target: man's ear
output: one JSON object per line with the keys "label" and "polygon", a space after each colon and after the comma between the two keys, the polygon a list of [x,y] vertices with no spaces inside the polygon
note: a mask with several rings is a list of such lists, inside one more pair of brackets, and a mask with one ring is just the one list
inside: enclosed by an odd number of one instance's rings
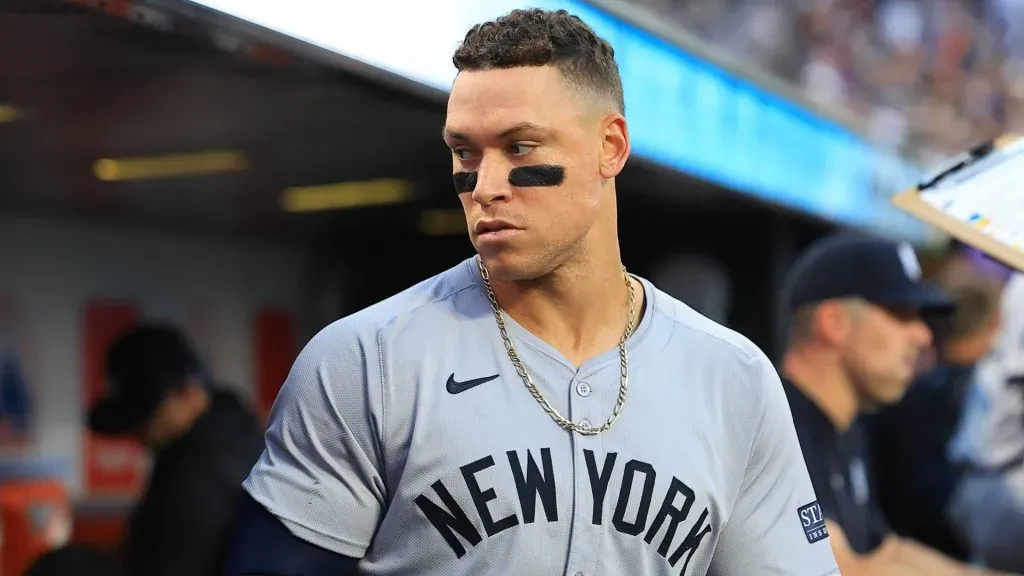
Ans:
{"label": "man's ear", "polygon": [[812,323],[813,329],[821,339],[829,343],[836,344],[844,341],[850,331],[851,321],[851,313],[845,303],[838,300],[828,300],[819,304],[814,312]]}
{"label": "man's ear", "polygon": [[623,169],[631,151],[631,147],[627,124],[625,118],[620,114],[610,114],[603,120],[601,133],[602,137],[602,144],[599,162],[599,171],[602,178],[611,179],[617,176]]}

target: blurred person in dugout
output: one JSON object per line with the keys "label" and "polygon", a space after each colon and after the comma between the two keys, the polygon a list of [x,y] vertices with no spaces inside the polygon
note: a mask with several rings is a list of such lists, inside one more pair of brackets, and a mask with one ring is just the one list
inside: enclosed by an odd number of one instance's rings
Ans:
{"label": "blurred person in dugout", "polygon": [[153,454],[154,462],[146,491],[130,519],[122,553],[129,576],[211,576],[221,573],[222,558],[241,492],[241,484],[263,449],[262,425],[234,394],[214,385],[198,355],[184,335],[172,326],[146,325],[133,329],[116,339],[107,352],[108,396],[96,404],[89,413],[89,428],[101,435],[134,435]]}
{"label": "blurred person in dugout", "polygon": [[932,343],[932,333],[924,319],[951,314],[953,302],[939,289],[922,281],[921,268],[911,246],[866,236],[839,233],[815,243],[798,259],[787,279],[787,304],[792,316],[791,337],[782,365],[783,385],[788,396],[801,447],[837,561],[844,576],[908,575],[947,576],[966,574],[997,574],[956,560],[893,531],[878,505],[871,461],[860,414],[899,401],[914,377],[921,355]]}
{"label": "blurred person in dugout", "polygon": [[965,470],[950,503],[949,516],[979,558],[988,565],[1024,573],[1024,274],[1015,274],[1007,282],[1000,311],[1002,327],[993,352],[978,364],[972,387],[967,396],[960,426],[950,448],[950,457]]}
{"label": "blurred person in dugout", "polygon": [[950,522],[947,513],[952,496],[960,480],[963,469],[949,458],[949,446],[959,427],[966,397],[972,386],[976,365],[992,351],[999,333],[1002,280],[973,266],[959,266],[945,270],[935,279],[953,301],[956,311],[945,321],[932,325],[935,336],[933,366],[916,379],[900,402],[873,414],[866,420],[876,472],[876,485],[882,511],[893,530],[904,536],[913,538],[950,556],[965,561],[972,559],[970,547]]}

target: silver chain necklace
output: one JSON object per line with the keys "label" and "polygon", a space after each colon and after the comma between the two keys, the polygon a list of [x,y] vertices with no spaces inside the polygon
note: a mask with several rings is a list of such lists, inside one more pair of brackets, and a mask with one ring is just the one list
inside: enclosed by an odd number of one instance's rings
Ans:
{"label": "silver chain necklace", "polygon": [[561,415],[544,397],[534,383],[520,358],[508,333],[504,317],[491,285],[488,271],[478,256],[477,262],[500,333],[509,358],[527,389],[551,418],[563,429],[589,436],[597,435],[610,429],[618,419],[624,407],[627,398],[628,384],[628,362],[626,343],[634,328],[633,324],[636,304],[634,287],[625,268],[622,269],[628,292],[628,306],[626,327],[618,344],[620,363],[620,384],[617,399],[611,415],[605,423],[597,427],[574,422]]}

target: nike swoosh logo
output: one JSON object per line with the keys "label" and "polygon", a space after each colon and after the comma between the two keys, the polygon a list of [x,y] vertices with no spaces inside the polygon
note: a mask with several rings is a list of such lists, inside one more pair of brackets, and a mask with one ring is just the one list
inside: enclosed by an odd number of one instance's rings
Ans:
{"label": "nike swoosh logo", "polygon": [[459,394],[477,386],[496,379],[500,376],[496,374],[488,377],[479,378],[463,381],[456,381],[454,373],[452,373],[447,380],[446,385],[447,392],[454,395]]}

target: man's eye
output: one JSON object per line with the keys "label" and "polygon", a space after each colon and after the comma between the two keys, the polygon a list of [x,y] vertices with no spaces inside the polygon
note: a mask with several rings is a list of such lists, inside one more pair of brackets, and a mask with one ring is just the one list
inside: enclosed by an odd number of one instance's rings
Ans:
{"label": "man's eye", "polygon": [[458,159],[462,160],[466,160],[471,159],[472,155],[470,151],[465,149],[453,149],[452,152]]}
{"label": "man's eye", "polygon": [[509,146],[509,152],[513,155],[525,155],[531,151],[536,147],[531,145],[518,143],[514,143]]}

